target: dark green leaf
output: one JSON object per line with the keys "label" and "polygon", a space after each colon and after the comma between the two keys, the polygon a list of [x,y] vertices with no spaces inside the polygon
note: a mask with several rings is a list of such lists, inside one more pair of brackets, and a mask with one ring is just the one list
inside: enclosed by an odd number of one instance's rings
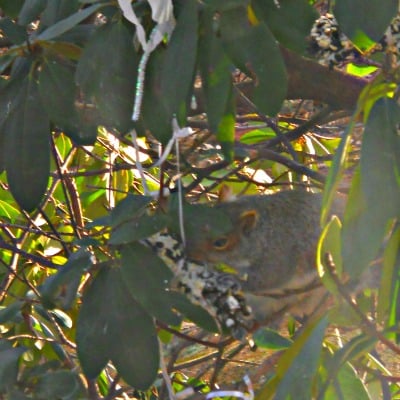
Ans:
{"label": "dark green leaf", "polygon": [[105,366],[110,358],[110,354],[108,346],[111,332],[110,327],[110,315],[113,311],[112,294],[109,288],[111,284],[108,279],[111,274],[111,270],[107,267],[99,271],[99,272],[90,286],[85,292],[82,299],[82,305],[77,322],[76,340],[78,355],[82,368],[85,374],[89,379],[93,379],[97,377]]}
{"label": "dark green leaf", "polygon": [[360,176],[356,174],[350,192],[348,205],[346,210],[343,228],[343,260],[348,272],[353,278],[358,277],[361,273],[376,256],[381,245],[386,229],[389,220],[399,215],[400,193],[400,188],[397,177],[400,164],[400,140],[396,126],[400,120],[400,112],[396,103],[389,99],[381,99],[375,104],[370,113],[366,126],[361,151]]}
{"label": "dark green leaf", "polygon": [[39,77],[39,89],[43,104],[51,120],[62,129],[64,130],[67,135],[77,135],[78,117],[74,104],[77,94],[77,90],[74,79],[74,71],[70,68],[58,62],[54,59],[46,59],[42,66]]}
{"label": "dark green leaf", "polygon": [[[339,382],[343,385],[346,385],[341,389],[346,391],[348,394],[351,389],[350,387],[346,387],[348,383],[349,376],[348,375],[348,371],[342,368],[349,362],[365,354],[372,349],[376,342],[376,338],[372,338],[364,334],[354,337],[341,348],[335,352],[335,353],[331,358],[327,360],[326,367],[328,374],[327,378],[329,383],[333,382],[335,379],[339,378]],[[360,393],[361,399],[365,399],[365,387]],[[360,382],[355,385],[359,386]],[[352,398],[351,396],[344,398]],[[357,377],[353,377],[354,380]],[[334,391],[334,388],[330,389]]]}
{"label": "dark green leaf", "polygon": [[179,317],[171,310],[172,305],[170,297],[170,292],[166,290],[169,286],[169,282],[173,276],[172,272],[168,268],[152,250],[137,243],[132,244],[121,247],[121,272],[125,283],[132,296],[140,303],[147,312],[157,318],[158,320],[163,321],[170,325],[179,325],[180,321]]}
{"label": "dark green leaf", "polygon": [[27,350],[21,347],[13,348],[11,344],[2,339],[0,342],[0,392],[4,391],[15,383],[17,379],[18,373],[18,363],[20,356]]}
{"label": "dark green leaf", "polygon": [[198,21],[197,1],[193,0],[186,0],[182,5],[180,12],[177,19],[177,23],[169,42],[166,52],[164,62],[161,67],[161,90],[166,108],[171,116],[177,114],[182,104],[188,101],[189,92],[193,82],[196,57]]}
{"label": "dark green leaf", "polygon": [[113,230],[108,244],[117,245],[131,243],[135,241],[143,239],[165,228],[169,220],[167,215],[159,213],[151,216],[145,213],[132,217],[124,222],[116,226]]}
{"label": "dark green leaf", "polygon": [[57,1],[47,1],[47,4],[41,16],[41,24],[45,26],[50,26],[63,19],[78,11],[81,2],[78,0],[59,0]]}
{"label": "dark green leaf", "polygon": [[21,301],[16,300],[6,307],[1,309],[0,310],[0,324],[5,324],[11,322],[13,322],[15,317],[20,314],[21,309],[24,303]]}
{"label": "dark green leaf", "polygon": [[130,219],[134,216],[143,214],[149,206],[153,199],[149,196],[133,195],[129,194],[122,200],[121,200],[111,212],[111,226],[115,227],[124,222]]}
{"label": "dark green leaf", "polygon": [[374,41],[379,41],[393,18],[394,18],[398,10],[398,0],[370,0],[366,3],[364,0],[335,0],[334,13],[342,31],[357,45],[359,45],[358,40],[365,34]]}
{"label": "dark green leaf", "polygon": [[254,333],[253,338],[257,346],[261,348],[270,349],[285,349],[289,347],[294,342],[282,336],[277,332],[271,329],[265,328],[261,328]]}
{"label": "dark green leaf", "polygon": [[17,18],[20,11],[23,5],[25,0],[0,0],[0,6],[4,13],[11,18]]}
{"label": "dark green leaf", "polygon": [[72,400],[78,398],[79,392],[81,391],[81,387],[78,376],[75,372],[64,370],[58,371],[50,371],[41,377],[39,379],[36,387],[35,394],[39,399],[53,399]]}
{"label": "dark green leaf", "polygon": [[44,305],[49,308],[59,307],[62,309],[69,309],[75,300],[77,291],[80,284],[83,273],[92,265],[91,260],[91,254],[86,251],[79,251],[72,254],[66,264],[61,267],[58,272],[47,279],[40,289],[41,298]]}
{"label": "dark green leaf", "polygon": [[36,82],[32,80],[26,83],[19,94],[14,109],[7,118],[4,128],[6,133],[5,148],[5,162],[8,180],[11,192],[20,206],[28,211],[32,211],[40,202],[46,190],[49,176],[50,162],[49,136],[50,132],[49,121],[41,102]]}
{"label": "dark green leaf", "polygon": [[104,6],[103,4],[95,4],[75,13],[51,26],[44,31],[38,35],[38,39],[45,40],[50,40],[55,38],[68,31],[80,23],[94,13]]}
{"label": "dark green leaf", "polygon": [[221,41],[214,31],[213,18],[215,13],[209,13],[204,11],[201,16],[198,49],[199,66],[201,75],[209,126],[212,131],[216,132],[223,116],[225,112],[232,85],[231,66],[231,62],[224,52]]}
{"label": "dark green leaf", "polygon": [[10,18],[1,18],[0,21],[0,29],[3,33],[12,43],[16,44],[20,44],[27,40],[28,36],[27,32],[26,32],[25,28],[22,27],[13,22]]}
{"label": "dark green leaf", "polygon": [[[400,277],[399,273],[400,269],[400,228],[398,227],[393,233],[387,242],[384,253],[382,277],[379,292],[377,312],[379,321],[385,321],[388,327],[397,325],[400,318],[400,301]],[[394,338],[398,338],[398,334],[389,334],[388,337]]]}
{"label": "dark green leaf", "polygon": [[219,332],[219,329],[214,318],[203,308],[190,302],[188,298],[183,294],[178,292],[172,291],[170,298],[172,302],[175,309],[176,309],[187,318],[202,328],[210,332]]}
{"label": "dark green leaf", "polygon": [[[365,127],[364,138],[361,149],[361,185],[368,208],[368,212],[374,214],[382,220],[381,225],[385,224],[388,219],[400,216],[400,184],[399,180],[400,162],[400,137],[398,129],[400,122],[400,109],[396,101],[388,98],[382,98],[376,102],[371,111]],[[385,204],[384,208],[381,204]]]}
{"label": "dark green leaf", "polygon": [[91,286],[84,295],[82,307],[78,320],[76,337],[78,348],[78,355],[85,374],[90,378],[95,378],[106,365],[107,360],[111,359],[124,380],[129,384],[138,389],[145,390],[149,387],[156,377],[159,364],[159,352],[157,336],[152,319],[134,299],[130,294],[125,284],[118,268],[104,268],[99,272]]}
{"label": "dark green leaf", "polygon": [[25,0],[22,8],[20,11],[18,18],[18,24],[23,25],[21,26],[26,26],[30,23],[36,20],[46,6],[48,0]]}
{"label": "dark green leaf", "polygon": [[205,0],[204,3],[206,6],[210,8],[213,12],[218,11],[222,11],[227,10],[238,7],[239,6],[245,6],[248,4],[249,0]]}
{"label": "dark green leaf", "polygon": [[308,400],[312,398],[312,384],[317,372],[318,362],[320,357],[322,346],[322,342],[327,324],[327,318],[323,318],[308,324],[292,345],[284,354],[280,359],[277,367],[276,374],[261,390],[258,394],[257,399],[272,398],[270,393],[274,393],[274,399],[285,399]]}
{"label": "dark green leaf", "polygon": [[138,61],[130,33],[122,22],[108,24],[100,28],[91,38],[83,52],[76,71],[76,81],[81,88],[85,99],[90,101],[97,109],[101,118],[99,124],[115,127],[125,133],[132,125],[131,117],[132,113],[136,80],[136,73]]}
{"label": "dark green leaf", "polygon": [[276,392],[276,398],[282,399],[291,398],[302,399],[307,400],[312,398],[312,382],[317,371],[318,363],[321,352],[323,338],[327,324],[327,319],[323,318],[314,326],[309,326],[296,341],[294,345],[289,349],[281,359],[278,367],[285,371],[285,375],[280,382]]}
{"label": "dark green leaf", "polygon": [[88,145],[93,144],[97,136],[97,126],[99,121],[85,120],[85,106],[76,108],[76,100],[78,96],[78,92],[74,77],[74,71],[72,68],[60,63],[53,58],[45,60],[39,75],[39,89],[42,101],[51,121],[61,129],[76,143],[80,145]]}
{"label": "dark green leaf", "polygon": [[252,0],[252,6],[257,17],[265,22],[276,38],[283,46],[297,52],[303,53],[306,49],[307,45],[306,37],[309,36],[314,21],[318,18],[318,14],[308,1],[304,0],[287,0],[279,2],[279,7],[276,1],[272,0]]}
{"label": "dark green leaf", "polygon": [[141,122],[143,121],[144,128],[148,130],[164,145],[171,139],[172,131],[172,117],[165,105],[165,100],[161,91],[161,82],[160,67],[165,61],[166,49],[159,45],[151,54],[146,70],[146,77],[144,85],[144,92],[142,105]]}
{"label": "dark green leaf", "polygon": [[358,373],[351,364],[347,363],[342,366],[338,372],[336,379],[336,384],[332,384],[325,395],[324,399],[336,399],[340,398],[346,399],[369,400],[373,398],[368,392],[367,388],[365,384],[360,377]]}
{"label": "dark green leaf", "polygon": [[287,92],[287,80],[285,66],[278,46],[273,35],[264,23],[252,26],[248,20],[246,8],[239,7],[221,14],[221,34],[225,50],[227,54],[232,60],[234,64],[254,80],[255,88],[253,98],[251,99],[258,108],[260,112],[271,115],[275,115],[279,110]]}

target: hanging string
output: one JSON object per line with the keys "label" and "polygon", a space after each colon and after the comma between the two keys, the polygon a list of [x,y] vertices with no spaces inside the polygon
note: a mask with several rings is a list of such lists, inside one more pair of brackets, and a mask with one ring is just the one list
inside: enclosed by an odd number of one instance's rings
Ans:
{"label": "hanging string", "polygon": [[153,42],[156,35],[158,26],[155,26],[152,31],[150,35],[149,41],[146,43],[143,54],[142,54],[138,68],[138,73],[135,91],[135,98],[133,111],[132,118],[133,121],[138,121],[140,116],[142,104],[144,90],[145,74],[147,63],[149,59],[152,50],[151,45]]}

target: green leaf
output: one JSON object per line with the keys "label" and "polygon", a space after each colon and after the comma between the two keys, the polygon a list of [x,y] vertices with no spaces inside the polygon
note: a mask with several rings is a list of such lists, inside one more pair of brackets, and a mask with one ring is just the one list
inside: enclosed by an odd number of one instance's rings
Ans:
{"label": "green leaf", "polygon": [[0,6],[4,13],[8,16],[13,19],[17,18],[20,11],[25,1],[26,0],[0,0]]}
{"label": "green leaf", "polygon": [[136,389],[145,390],[151,385],[156,377],[159,364],[159,349],[157,336],[152,319],[134,299],[129,292],[118,268],[105,268],[100,270],[94,281],[84,295],[82,307],[78,320],[76,338],[78,349],[78,354],[84,373],[92,379],[99,375],[109,359],[111,359],[124,380]]}
{"label": "green leaf", "polygon": [[279,360],[276,372],[276,376],[269,381],[260,391],[255,400],[278,399],[285,399],[308,400],[312,398],[312,384],[317,372],[318,364],[322,347],[322,342],[327,324],[327,317],[323,318],[308,324],[290,348],[284,354]]}
{"label": "green leaf", "polygon": [[282,336],[277,332],[271,329],[265,328],[260,328],[252,335],[256,345],[261,348],[279,350],[286,349],[292,345],[292,341]]}
{"label": "green leaf", "polygon": [[61,370],[57,371],[48,371],[46,374],[39,378],[37,385],[35,388],[35,394],[38,398],[45,399],[53,399],[72,400],[78,398],[81,391],[81,385],[77,373],[65,370]]}
{"label": "green leaf", "polygon": [[366,386],[362,380],[359,376],[358,373],[350,363],[345,363],[339,370],[336,378],[336,382],[331,384],[328,389],[325,395],[324,399],[328,400],[330,399],[335,400],[339,398],[348,399],[367,400],[371,400],[373,397],[369,394]]}
{"label": "green leaf", "polygon": [[133,45],[131,33],[121,21],[104,25],[93,34],[89,42],[85,47],[77,67],[76,76],[76,81],[82,90],[85,100],[93,104],[101,117],[98,123],[119,129],[122,133],[128,131],[132,126],[131,116],[133,107],[138,61],[136,52]]}
{"label": "green leaf", "polygon": [[324,284],[332,293],[337,294],[336,282],[333,280],[332,273],[326,264],[325,256],[329,254],[335,267],[335,272],[339,278],[342,276],[343,266],[341,247],[341,222],[335,215],[324,228],[318,244],[317,255],[317,265],[319,274]]}
{"label": "green leaf", "polygon": [[176,25],[167,47],[163,64],[161,66],[161,90],[165,106],[172,119],[172,115],[178,113],[182,104],[186,103],[189,99],[190,91],[194,79],[196,56],[198,22],[197,1],[193,0],[187,0],[181,5]]}
{"label": "green leaf", "polygon": [[363,0],[335,0],[334,13],[341,29],[359,48],[363,49],[363,33],[376,42],[380,40],[391,21],[397,13],[398,9],[398,0],[369,0],[367,5]]}
{"label": "green leaf", "polygon": [[41,24],[47,27],[53,25],[57,22],[65,18],[78,11],[80,4],[79,0],[60,0],[56,1],[47,1],[47,4],[41,16]]}
{"label": "green leaf", "polygon": [[399,287],[400,283],[399,274],[399,266],[400,260],[398,256],[400,248],[400,228],[397,228],[387,242],[385,247],[383,259],[383,266],[382,277],[379,291],[377,311],[379,321],[385,321],[388,327],[396,325],[398,319],[397,315],[399,315],[397,310],[400,305],[397,300],[399,295]]}
{"label": "green leaf", "polygon": [[137,195],[128,194],[123,200],[122,199],[110,213],[111,219],[111,225],[114,227],[129,220],[134,216],[139,215],[145,213],[153,199],[149,196]]}
{"label": "green leaf", "polygon": [[140,128],[149,130],[163,145],[166,145],[171,138],[172,134],[172,116],[166,107],[161,88],[161,82],[160,65],[163,65],[165,61],[166,49],[161,46],[159,46],[152,52],[146,68],[146,77],[144,85],[144,92],[142,106],[141,118],[140,122],[144,125]]}
{"label": "green leaf", "polygon": [[45,59],[39,74],[39,89],[43,104],[52,122],[59,126],[69,136],[77,135],[78,116],[74,104],[77,94],[77,89],[74,80],[74,71],[69,67],[56,61],[55,59]]}
{"label": "green leaf", "polygon": [[1,18],[0,21],[0,29],[3,33],[12,43],[16,44],[20,44],[27,40],[28,36],[27,32],[26,32],[25,28],[22,27],[13,22],[10,18]]}
{"label": "green leaf", "polygon": [[[398,127],[400,122],[400,109],[396,101],[388,98],[381,98],[375,104],[370,112],[365,128],[361,149],[361,185],[369,211],[382,221],[379,225],[385,225],[388,219],[400,216],[400,136],[398,131]],[[381,206],[385,203],[385,207]]]}
{"label": "green leaf", "polygon": [[11,344],[4,340],[0,340],[0,393],[6,390],[10,387],[17,381],[18,371],[18,364],[20,356],[27,350],[22,347],[13,348]]}
{"label": "green leaf", "polygon": [[221,145],[222,151],[227,162],[232,162],[234,155],[235,124],[236,120],[236,116],[235,97],[232,88],[230,88],[228,101],[222,117],[218,125],[217,132],[216,136]]}
{"label": "green leaf", "polygon": [[104,4],[95,4],[88,7],[73,14],[51,26],[41,33],[36,37],[41,40],[50,40],[55,38],[68,31],[74,27],[104,6]]}
{"label": "green leaf", "polygon": [[165,228],[169,220],[167,215],[159,213],[152,216],[145,213],[139,214],[130,218],[124,222],[118,225],[113,229],[110,237],[109,244],[113,245],[117,245],[131,243],[138,240],[144,239]]}
{"label": "green leaf", "polygon": [[10,304],[6,307],[0,309],[0,324],[5,324],[11,322],[13,322],[15,318],[19,315],[24,302],[17,300]]}
{"label": "green leaf", "polygon": [[287,0],[277,3],[273,0],[252,0],[251,4],[257,17],[265,22],[276,38],[284,47],[300,53],[304,53],[307,47],[307,43],[306,39],[309,35],[314,21],[318,18],[318,14],[308,1],[304,0]]}
{"label": "green leaf", "polygon": [[24,4],[20,11],[18,18],[18,25],[26,26],[37,19],[46,6],[48,0],[25,0]]}
{"label": "green leaf", "polygon": [[85,108],[77,108],[75,103],[78,96],[78,89],[75,83],[74,76],[74,70],[70,67],[61,63],[54,58],[47,58],[43,64],[39,76],[39,89],[43,104],[49,116],[50,120],[60,128],[68,136],[76,143],[80,145],[90,145],[95,142],[97,135],[97,125],[99,121],[86,120],[85,115]]}
{"label": "green leaf", "polygon": [[182,293],[172,291],[170,297],[174,307],[177,310],[186,317],[200,327],[210,332],[216,333],[220,331],[218,327],[214,318],[203,308],[190,302],[188,298]]}
{"label": "green leaf", "polygon": [[113,312],[111,299],[107,279],[110,274],[109,269],[105,268],[99,272],[90,286],[85,292],[82,299],[82,304],[77,322],[76,335],[77,350],[79,359],[83,370],[86,376],[90,379],[95,379],[105,367],[110,358],[110,354],[108,346],[110,331],[109,323],[110,313]]}
{"label": "green leaf", "polygon": [[121,274],[128,289],[131,294],[143,307],[147,312],[157,318],[158,320],[163,321],[170,325],[179,325],[181,319],[171,310],[172,304],[170,294],[167,290],[169,286],[169,281],[174,277],[172,273],[159,257],[156,256],[152,250],[137,243],[132,244],[121,247]]}
{"label": "green leaf", "polygon": [[[361,334],[348,341],[344,346],[337,350],[331,358],[327,360],[325,368],[326,368],[327,374],[326,382],[324,386],[326,389],[330,384],[331,386],[336,379],[339,379],[340,387],[339,387],[343,392],[349,394],[354,391],[354,387],[359,387],[360,391],[360,398],[364,400],[366,392],[365,386],[363,389],[361,383],[355,381],[360,379],[356,376],[349,376],[350,371],[347,369],[346,364],[359,357],[365,356],[374,346],[376,342],[376,338],[372,338],[363,334]],[[349,380],[353,381],[353,389],[349,385]],[[334,385],[329,389],[335,391]],[[353,398],[352,396],[348,397],[344,395],[344,398]]]}
{"label": "green leaf", "polygon": [[66,264],[60,267],[57,273],[49,277],[45,282],[40,289],[41,297],[43,303],[45,307],[50,308],[58,307],[65,310],[70,308],[76,299],[77,290],[80,284],[83,273],[92,265],[91,254],[86,251],[78,251],[70,256]]}
{"label": "green leaf", "polygon": [[334,155],[331,168],[329,170],[325,185],[324,193],[321,212],[321,225],[325,225],[329,214],[329,211],[336,195],[336,189],[341,179],[346,166],[348,155],[351,149],[351,141],[352,135],[357,119],[358,114],[356,112],[352,117],[343,135],[340,143]]}
{"label": "green leaf", "polygon": [[226,112],[228,102],[232,89],[231,62],[223,50],[221,39],[215,34],[213,21],[214,12],[209,12],[203,11],[201,16],[200,23],[198,50],[199,65],[202,82],[202,86],[204,93],[209,126],[211,131],[217,132],[222,119]]}
{"label": "green leaf", "polygon": [[7,118],[4,128],[6,133],[5,148],[5,164],[11,192],[18,203],[22,208],[28,211],[33,211],[42,199],[47,187],[50,167],[50,151],[49,142],[50,128],[48,118],[43,108],[36,82],[32,81],[26,81],[16,100],[15,107]]}
{"label": "green leaf", "polygon": [[396,126],[400,120],[400,111],[396,103],[389,99],[379,99],[371,110],[366,125],[361,149],[360,176],[355,175],[350,193],[345,215],[343,229],[343,260],[349,274],[354,278],[358,277],[361,273],[376,256],[381,245],[389,220],[399,215],[400,193],[400,187],[398,180],[400,165],[400,140]]}
{"label": "green leaf", "polygon": [[254,80],[254,91],[252,100],[260,112],[270,115],[274,115],[279,111],[287,93],[287,79],[285,67],[280,50],[273,35],[264,23],[253,26],[250,23],[247,16],[247,11],[245,7],[238,7],[221,14],[221,35],[226,53],[230,57],[234,64]]}
{"label": "green leaf", "polygon": [[0,200],[0,217],[4,217],[9,219],[9,220],[13,222],[14,221],[20,216],[20,211],[9,203],[9,202],[2,200]]}

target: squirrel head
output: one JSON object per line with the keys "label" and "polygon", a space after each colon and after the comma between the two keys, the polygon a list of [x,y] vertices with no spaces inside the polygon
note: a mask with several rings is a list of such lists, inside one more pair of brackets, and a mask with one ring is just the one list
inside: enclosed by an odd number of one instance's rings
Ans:
{"label": "squirrel head", "polygon": [[227,234],[216,237],[210,237],[208,229],[200,229],[196,237],[190,238],[187,244],[187,253],[190,259],[201,261],[204,260],[215,262],[228,262],[229,254],[237,247],[242,238],[250,234],[250,233],[256,226],[259,219],[259,215],[258,211],[254,209],[243,211],[238,217],[237,221],[232,221],[234,228],[229,232]]}

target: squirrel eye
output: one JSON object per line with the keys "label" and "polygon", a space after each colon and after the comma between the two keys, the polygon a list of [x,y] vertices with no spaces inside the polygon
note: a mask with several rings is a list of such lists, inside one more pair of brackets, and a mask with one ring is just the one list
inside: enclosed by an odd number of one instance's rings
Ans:
{"label": "squirrel eye", "polygon": [[227,247],[228,243],[228,238],[224,237],[223,237],[216,239],[213,243],[214,248],[217,250],[223,250]]}

